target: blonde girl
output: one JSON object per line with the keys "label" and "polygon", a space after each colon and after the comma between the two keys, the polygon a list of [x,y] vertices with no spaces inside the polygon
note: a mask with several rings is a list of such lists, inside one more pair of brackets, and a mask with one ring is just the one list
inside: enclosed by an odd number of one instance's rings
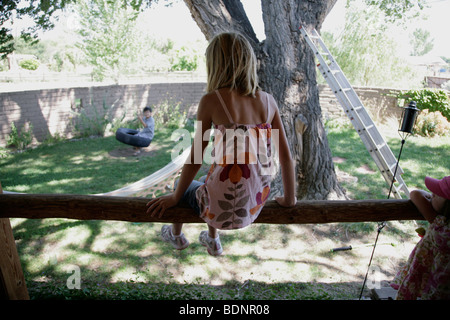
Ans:
{"label": "blonde girl", "polygon": [[[238,229],[246,227],[255,221],[269,196],[271,177],[268,169],[273,168],[271,150],[272,141],[277,144],[284,190],[284,195],[275,199],[282,207],[292,207],[296,204],[294,166],[277,105],[273,97],[259,88],[256,68],[257,62],[252,47],[242,35],[235,33],[223,33],[213,37],[206,50],[207,77],[207,93],[202,98],[198,106],[197,119],[201,124],[196,131],[189,160],[183,167],[181,175],[172,194],[159,197],[148,202],[148,214],[161,217],[167,208],[172,207],[185,200],[208,225],[208,231],[201,231],[199,239],[200,243],[206,247],[209,254],[220,255],[223,251],[217,229]],[[171,243],[173,247],[179,250],[186,248],[189,243],[182,231],[182,223],[176,223],[171,226],[163,225],[161,233],[164,241]],[[208,144],[211,125],[215,131],[212,155],[216,160],[211,166],[205,181],[194,180],[203,162],[203,153]],[[236,143],[238,132],[243,133],[244,148],[237,148]],[[196,145],[201,145],[200,160],[196,153]],[[225,145],[227,141],[234,143],[232,149]]]}

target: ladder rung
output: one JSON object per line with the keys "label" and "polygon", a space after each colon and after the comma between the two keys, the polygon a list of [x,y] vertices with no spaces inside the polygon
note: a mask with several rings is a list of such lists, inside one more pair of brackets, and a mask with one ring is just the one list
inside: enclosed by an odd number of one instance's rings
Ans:
{"label": "ladder rung", "polygon": [[402,183],[400,185],[396,187],[397,189],[398,190],[402,188],[402,187],[406,184]]}
{"label": "ladder rung", "polygon": [[392,164],[390,167],[389,165],[389,170],[395,169],[395,168],[397,164],[398,163],[396,163]]}

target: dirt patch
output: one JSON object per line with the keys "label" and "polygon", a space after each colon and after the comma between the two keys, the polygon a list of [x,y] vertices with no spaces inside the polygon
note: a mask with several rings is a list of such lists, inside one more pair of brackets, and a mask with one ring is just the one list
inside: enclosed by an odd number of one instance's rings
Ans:
{"label": "dirt patch", "polygon": [[343,163],[347,160],[345,158],[337,157],[333,157],[332,159],[334,163]]}
{"label": "dirt patch", "polygon": [[364,174],[372,174],[377,172],[373,170],[367,165],[364,165],[356,169],[357,172]]}
{"label": "dirt patch", "polygon": [[136,155],[135,156],[136,151],[133,147],[129,146],[130,147],[120,147],[109,152],[108,153],[110,157],[115,158],[124,158],[135,157],[135,158],[152,156],[156,154],[156,149],[154,146],[150,145],[150,146],[145,148],[141,148],[140,153]]}

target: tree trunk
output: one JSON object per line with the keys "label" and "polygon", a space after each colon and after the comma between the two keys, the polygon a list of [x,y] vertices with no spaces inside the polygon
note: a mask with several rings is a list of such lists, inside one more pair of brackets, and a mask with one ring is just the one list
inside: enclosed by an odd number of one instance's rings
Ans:
{"label": "tree trunk", "polygon": [[[306,200],[341,199],[345,198],[345,193],[338,183],[323,123],[316,80],[316,67],[313,53],[299,32],[300,25],[319,30],[325,18],[337,0],[300,1],[296,0],[261,0],[266,38],[263,42],[259,42],[239,0],[184,0],[195,20],[208,40],[220,32],[231,31],[240,32],[250,40],[258,58],[258,75],[262,89],[272,94],[277,102],[296,165],[297,181],[297,198]],[[273,181],[271,198],[282,193],[281,175],[278,173]]]}

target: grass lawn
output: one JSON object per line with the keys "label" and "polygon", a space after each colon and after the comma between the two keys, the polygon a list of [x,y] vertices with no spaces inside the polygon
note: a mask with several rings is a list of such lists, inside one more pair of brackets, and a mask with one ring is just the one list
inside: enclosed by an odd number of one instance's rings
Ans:
{"label": "grass lawn", "polygon": [[[329,249],[346,245],[354,246],[372,244],[376,236],[376,223],[305,225],[253,225],[243,230],[220,232],[225,254],[216,258],[210,256],[198,242],[197,236],[205,226],[201,224],[186,225],[185,232],[192,245],[179,253],[159,239],[160,224],[133,223],[116,221],[81,221],[65,219],[11,219],[15,237],[31,299],[326,299],[358,299],[372,249],[370,246],[362,246],[349,251],[333,253]],[[117,151],[126,147],[111,137],[62,142],[8,155],[0,160],[0,180],[4,190],[31,193],[57,193],[90,194],[111,191],[149,175],[170,161],[170,151],[174,145],[170,129],[162,129],[157,134],[152,145],[152,155],[144,157],[117,157]],[[333,153],[337,174],[351,199],[386,198],[388,187],[354,130],[342,128],[330,128],[328,138]],[[440,177],[448,174],[450,137],[441,138],[409,137],[405,145],[400,165],[405,171],[404,178],[409,187],[425,188],[423,181],[425,175]],[[383,283],[392,279],[399,265],[404,262],[419,239],[414,230],[418,226],[415,221],[390,221],[381,234],[372,265],[376,269],[367,283]],[[75,267],[79,268],[81,277],[81,289],[69,289],[67,282]],[[387,132],[386,137],[395,155],[399,152],[400,140],[397,134]]]}

